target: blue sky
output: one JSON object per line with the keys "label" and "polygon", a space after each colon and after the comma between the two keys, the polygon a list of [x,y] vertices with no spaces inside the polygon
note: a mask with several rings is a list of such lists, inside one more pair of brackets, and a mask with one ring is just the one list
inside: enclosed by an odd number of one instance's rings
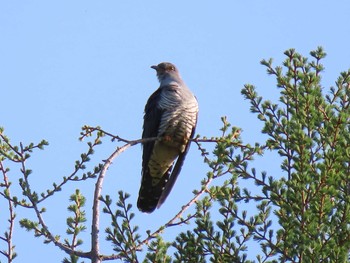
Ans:
{"label": "blue sky", "polygon": [[[0,1],[0,69],[1,113],[0,124],[14,143],[27,143],[47,139],[50,144],[45,151],[35,153],[28,163],[33,170],[32,185],[39,193],[73,171],[75,161],[86,146],[78,140],[80,129],[83,125],[99,125],[105,130],[129,139],[141,138],[143,110],[148,97],[159,86],[154,71],[149,67],[163,61],[170,61],[177,65],[184,80],[198,98],[200,109],[197,133],[204,136],[218,136],[221,125],[220,117],[226,115],[232,124],[243,129],[242,138],[247,142],[261,141],[263,137],[259,133],[262,124],[249,111],[249,103],[239,94],[245,83],[256,84],[259,93],[270,99],[276,99],[278,95],[273,78],[266,75],[264,67],[259,64],[260,59],[273,57],[277,66],[283,59],[283,52],[290,47],[306,55],[318,46],[323,46],[327,53],[323,83],[326,89],[333,84],[340,72],[350,68],[349,30],[350,2],[345,0],[339,1],[228,1],[93,1]],[[150,215],[137,213],[136,223],[141,224],[141,233],[167,221],[192,195],[192,190],[198,188],[207,170],[196,147],[192,147],[181,174],[170,196],[162,208]],[[130,201],[135,207],[140,181],[141,157],[141,147],[137,146],[129,150],[116,160],[110,169],[105,183],[104,194],[110,194],[116,200],[118,189],[131,193]],[[54,233],[64,235],[69,195],[79,187],[91,203],[94,181],[81,184],[71,184],[45,204],[48,211],[45,215],[45,219]],[[28,262],[28,258],[41,262],[47,262],[47,258],[55,258],[59,263],[64,254],[51,244],[45,246],[37,239],[17,228],[15,234],[16,249],[19,254],[17,262]],[[94,160],[95,164],[108,156],[117,145],[107,141],[96,153]],[[278,166],[274,167],[275,160],[266,158],[256,162],[259,169],[279,173]],[[21,208],[18,212],[18,218],[34,216]],[[106,245],[101,250],[106,253],[111,252],[110,246]],[[13,172],[12,182],[16,183],[19,175]],[[44,253],[38,258],[37,249]],[[90,229],[85,234],[88,239]]]}

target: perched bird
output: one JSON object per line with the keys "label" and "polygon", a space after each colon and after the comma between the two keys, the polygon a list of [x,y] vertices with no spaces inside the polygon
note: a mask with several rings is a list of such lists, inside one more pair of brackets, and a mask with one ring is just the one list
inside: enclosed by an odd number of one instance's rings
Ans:
{"label": "perched bird", "polygon": [[195,97],[180,77],[178,69],[172,63],[164,62],[150,68],[155,69],[161,86],[150,96],[145,107],[143,130],[142,138],[147,138],[158,137],[155,140],[143,143],[142,172],[142,177],[137,206],[143,212],[150,213],[161,206],[169,194],[180,172],[190,145],[190,138],[193,138],[197,121],[198,111],[198,104]]}

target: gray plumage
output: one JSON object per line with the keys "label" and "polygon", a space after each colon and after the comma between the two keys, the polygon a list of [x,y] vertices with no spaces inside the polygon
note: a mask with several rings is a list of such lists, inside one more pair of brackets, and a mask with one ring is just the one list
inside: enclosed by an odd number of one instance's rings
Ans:
{"label": "gray plumage", "polygon": [[143,212],[151,213],[164,202],[171,190],[180,172],[190,145],[189,139],[193,138],[197,121],[198,109],[198,104],[196,98],[188,88],[181,78],[177,69],[172,63],[164,62],[156,66],[150,67],[157,71],[157,76],[160,82],[160,87],[150,96],[145,107],[144,121],[142,138],[146,138],[159,137],[156,141],[143,143],[142,174],[141,185],[137,204],[139,209]]}

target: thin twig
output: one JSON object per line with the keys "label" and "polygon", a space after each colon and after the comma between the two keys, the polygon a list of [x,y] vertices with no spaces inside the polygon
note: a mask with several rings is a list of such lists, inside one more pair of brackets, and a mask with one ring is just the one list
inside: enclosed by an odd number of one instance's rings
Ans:
{"label": "thin twig", "polygon": [[[5,238],[0,237],[3,240],[7,243],[7,252],[1,253],[3,254],[8,258],[8,262],[11,263],[14,257],[12,241],[13,234],[14,228],[14,223],[15,215],[14,210],[13,203],[11,200],[7,199],[8,200],[9,218],[8,223],[9,221],[9,228],[8,235],[4,237],[7,237]],[[6,173],[6,169],[3,166],[2,162],[0,160],[0,170],[2,171],[3,175],[4,183],[6,190],[7,194],[5,195],[10,196],[10,182],[8,181],[8,177]]]}
{"label": "thin twig", "polygon": [[26,184],[26,190],[27,194],[26,195],[32,204],[36,215],[40,224],[44,230],[44,234],[46,238],[52,242],[57,246],[68,254],[70,255],[73,254],[80,257],[89,258],[90,253],[86,253],[72,250],[71,248],[58,241],[54,235],[50,232],[42,216],[42,214],[36,202],[33,198],[33,195],[31,189],[30,191],[30,186],[29,182],[28,177],[25,173],[26,173],[25,161],[24,156],[24,150],[22,144],[20,144],[21,152],[19,152],[19,155],[21,159],[21,170],[24,175],[24,179]]}

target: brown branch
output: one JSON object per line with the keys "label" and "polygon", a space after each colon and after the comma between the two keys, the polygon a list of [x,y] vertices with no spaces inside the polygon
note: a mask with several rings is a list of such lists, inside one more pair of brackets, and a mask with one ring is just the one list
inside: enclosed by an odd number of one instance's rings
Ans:
{"label": "brown branch", "polygon": [[[7,237],[5,234],[5,238],[1,237],[1,239],[5,241],[7,244],[7,252],[3,251],[2,254],[4,254],[8,259],[8,263],[12,262],[12,261],[15,256],[14,249],[13,243],[12,245],[12,240],[14,228],[14,223],[15,215],[14,211],[13,202],[9,199],[7,197],[8,202],[9,216],[9,221],[8,219],[9,225],[9,231]],[[4,186],[6,190],[6,196],[10,197],[10,183],[5,169],[1,161],[0,162],[0,170],[1,170],[3,174]]]}
{"label": "brown branch", "polygon": [[[187,219],[185,220],[181,220],[181,217],[185,211],[195,203],[200,197],[200,196],[206,192],[209,185],[212,182],[213,178],[208,178],[202,188],[188,203],[183,206],[182,207],[179,212],[166,223],[160,227],[151,234],[147,235],[149,236],[143,240],[135,247],[128,251],[128,253],[132,253],[130,252],[135,251],[141,250],[142,246],[146,244],[151,240],[164,231],[164,229],[181,224],[188,221]],[[118,255],[112,254],[114,255],[107,256],[103,256],[102,259],[105,260],[111,260],[120,259],[121,257],[122,256]],[[174,221],[179,220],[179,223]]]}
{"label": "brown branch", "polygon": [[[140,139],[131,141],[123,140],[129,142],[122,146],[123,147],[118,147],[109,157],[105,162],[102,168],[95,186],[94,197],[93,210],[92,229],[91,236],[92,234],[91,245],[92,249],[91,250],[91,259],[93,263],[100,263],[102,259],[106,259],[104,256],[100,255],[99,250],[99,228],[100,206],[100,199],[102,188],[103,182],[107,171],[110,165],[112,164],[113,160],[128,148],[137,144],[155,140],[158,138],[148,138],[146,139]],[[119,137],[113,135],[114,138]]]}
{"label": "brown branch", "polygon": [[92,235],[91,244],[91,260],[93,263],[97,263],[101,262],[101,259],[99,251],[99,224],[100,210],[99,212],[100,206],[100,199],[104,178],[109,166],[112,164],[113,159],[114,159],[133,144],[128,143],[123,146],[116,149],[113,153],[105,162],[100,173],[97,181],[95,187],[94,197],[93,210],[92,228],[91,237]]}
{"label": "brown branch", "polygon": [[[197,193],[188,203],[184,205],[176,215],[171,218],[168,222],[161,226],[151,234],[147,235],[149,236],[143,240],[135,247],[126,252],[128,253],[132,253],[130,252],[135,251],[141,250],[142,246],[146,244],[148,244],[149,241],[153,239],[161,233],[167,228],[179,225],[188,221],[192,218],[194,217],[194,215],[190,216],[191,217],[184,220],[182,219],[181,218],[185,211],[195,203],[196,203],[199,198],[208,190],[208,187],[212,181],[213,181],[214,177],[211,177],[206,179],[206,181],[202,186],[201,190],[197,192]],[[112,254],[114,255],[104,256],[100,256],[104,260],[112,260],[119,259],[122,257],[118,254]],[[198,146],[201,151],[202,149],[198,142],[216,142],[212,139],[200,139],[196,138],[198,139],[193,139],[190,141],[194,141]],[[143,142],[144,138],[143,140],[136,140],[142,142]],[[153,139],[157,139],[155,138],[150,138]],[[175,221],[180,220],[177,222]],[[207,158],[206,155],[205,158]]]}
{"label": "brown branch", "polygon": [[[101,132],[101,133],[110,137],[112,141],[115,140],[119,141],[124,142],[127,144],[131,144],[131,146],[132,146],[136,144],[143,143],[156,140],[157,138],[158,137],[149,138],[145,138],[134,140],[128,140],[117,135],[114,135],[98,127],[96,127],[84,126],[83,128],[86,132],[80,137],[80,141],[81,140],[90,135],[94,132]],[[198,138],[196,137],[188,140],[197,143],[202,142],[211,143],[226,142],[227,140],[226,138],[216,137],[208,139],[209,138],[202,137],[204,138]],[[233,134],[231,144],[241,148],[247,148],[247,146],[241,144],[236,141],[234,141],[238,136],[240,134],[240,130]]]}
{"label": "brown branch", "polygon": [[77,251],[75,251],[69,247],[58,241],[54,235],[50,232],[42,216],[42,214],[38,206],[37,202],[33,199],[33,195],[31,189],[30,191],[30,186],[28,178],[29,177],[25,174],[26,172],[24,153],[24,150],[22,144],[20,144],[20,148],[21,150],[19,154],[21,161],[21,170],[24,176],[24,180],[25,180],[27,196],[30,202],[31,202],[37,218],[44,231],[41,231],[48,240],[52,242],[57,246],[68,254],[70,255],[73,254],[80,257],[89,258],[90,253],[86,253]]}
{"label": "brown branch", "polygon": [[[37,201],[33,199],[32,191],[30,191],[28,177],[25,173],[26,171],[23,145],[17,153],[21,159],[22,168],[21,169],[24,175],[25,185],[26,183],[27,196],[31,203],[38,219],[39,223],[44,230],[44,236],[69,255],[73,255],[84,258],[90,258],[92,263],[99,263],[105,260],[111,260],[120,258],[120,255],[115,255],[105,256],[100,254],[99,234],[100,232],[99,226],[100,212],[100,198],[102,190],[103,182],[109,167],[112,164],[113,160],[130,147],[137,144],[157,140],[157,137],[132,140],[128,140],[104,131],[98,127],[92,127],[84,126],[85,133],[81,135],[81,140],[90,135],[96,131],[108,136],[112,138],[112,140],[116,140],[127,143],[122,146],[117,148],[105,161],[102,167],[95,185],[91,231],[91,252],[86,252],[76,251],[73,249],[57,240],[55,236],[50,232],[46,224],[38,207]],[[179,212],[166,223],[151,234],[129,252],[139,250],[141,247],[162,232],[165,228],[172,227],[187,221],[181,220],[183,213],[199,199],[201,195],[207,191],[208,185],[212,182],[213,178],[208,178],[202,188],[188,203],[183,206]],[[224,140],[219,138],[213,139],[199,138],[195,138],[190,140],[198,144],[200,142],[212,142],[217,143]],[[232,144],[240,147],[245,147],[237,142],[232,141]]]}

